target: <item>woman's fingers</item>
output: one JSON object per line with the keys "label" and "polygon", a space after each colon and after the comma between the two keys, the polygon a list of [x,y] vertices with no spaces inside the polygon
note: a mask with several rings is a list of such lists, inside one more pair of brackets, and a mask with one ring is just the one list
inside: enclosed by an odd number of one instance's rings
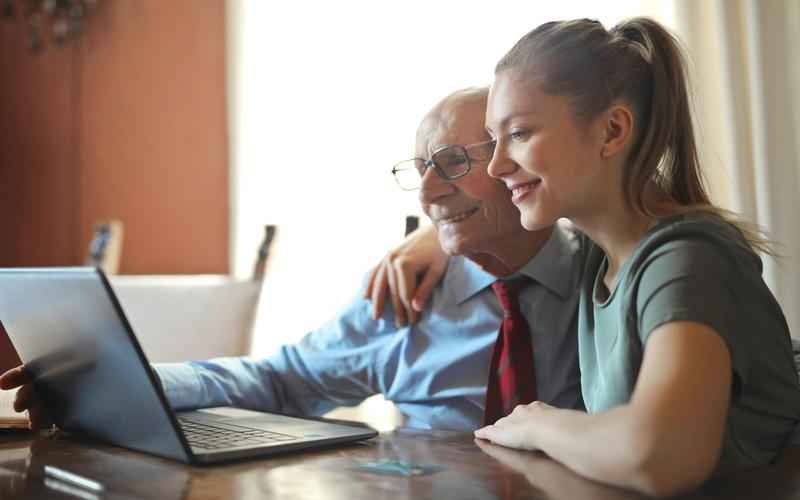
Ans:
{"label": "woman's fingers", "polygon": [[395,320],[395,325],[399,328],[405,326],[407,323],[406,312],[399,297],[398,288],[397,277],[394,271],[394,267],[390,264],[386,270],[389,289],[389,295],[394,312]]}
{"label": "woman's fingers", "polygon": [[530,443],[527,443],[525,439],[526,432],[525,425],[515,422],[511,424],[501,425],[496,424],[479,429],[474,433],[476,437],[487,440],[493,443],[514,448],[531,450],[537,448]]}
{"label": "woman's fingers", "polygon": [[516,406],[510,414],[497,420],[494,424],[482,428],[475,431],[474,435],[479,438],[488,440],[493,443],[514,448],[530,450],[535,450],[539,447],[531,441],[532,427],[536,425],[536,416],[538,412],[549,411],[555,408],[543,403],[536,401],[529,404]]}
{"label": "woman's fingers", "polygon": [[373,320],[382,316],[385,305],[387,293],[394,309],[396,326],[401,327],[410,322],[414,323],[418,318],[418,314],[412,306],[411,298],[416,286],[416,275],[413,267],[407,259],[389,254],[370,272],[367,289],[364,295],[372,301]]}
{"label": "woman's fingers", "polygon": [[421,281],[418,285],[411,301],[412,309],[418,312],[422,312],[426,304],[434,289],[439,282],[446,269],[446,265],[442,266],[432,266],[425,270]]}
{"label": "woman's fingers", "polygon": [[373,318],[376,320],[381,317],[383,313],[388,284],[386,273],[388,265],[386,257],[376,267],[370,279],[369,287],[371,290],[370,298],[372,302]]}
{"label": "woman's fingers", "polygon": [[412,262],[403,257],[399,257],[394,260],[394,270],[398,286],[398,291],[399,299],[403,305],[407,318],[411,324],[415,323],[419,316],[417,311],[412,307],[412,297],[415,291],[417,279],[417,271]]}
{"label": "woman's fingers", "polygon": [[375,266],[370,270],[368,274],[367,285],[365,289],[362,297],[367,300],[371,299],[373,293],[373,289],[376,277],[377,274],[380,268],[380,263]]}
{"label": "woman's fingers", "polygon": [[436,285],[446,271],[448,256],[440,247],[435,228],[431,225],[412,232],[404,242],[388,254],[381,262],[378,267],[370,272],[365,297],[371,297],[373,304],[373,313],[376,319],[382,314],[387,285],[391,302],[395,312],[395,321],[398,327],[405,326],[409,321],[413,323],[417,321]]}

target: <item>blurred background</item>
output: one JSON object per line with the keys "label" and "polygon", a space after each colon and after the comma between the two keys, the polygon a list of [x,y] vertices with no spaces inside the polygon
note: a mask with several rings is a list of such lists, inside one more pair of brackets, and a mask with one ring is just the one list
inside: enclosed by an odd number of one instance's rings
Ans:
{"label": "blurred background", "polygon": [[[416,194],[398,190],[389,171],[394,163],[413,156],[414,136],[420,118],[435,102],[457,88],[491,83],[495,61],[521,36],[544,21],[577,17],[596,17],[608,27],[628,16],[651,15],[680,35],[689,53],[702,154],[714,201],[767,228],[784,258],[766,261],[765,277],[784,307],[793,332],[800,330],[800,230],[797,222],[800,167],[800,69],[794,49],[800,46],[800,3],[795,0],[727,0],[509,1],[475,2],[467,0],[384,2],[353,1],[169,0],[84,0],[80,17],[71,2],[0,0],[0,266],[65,266],[85,263],[98,221],[117,220],[125,226],[118,268],[120,283],[135,286],[146,275],[151,286],[163,287],[165,276],[217,275],[236,282],[250,280],[267,223],[279,228],[270,251],[253,332],[239,349],[259,356],[321,325],[357,292],[366,272],[403,234],[405,216],[419,213]],[[80,20],[63,37],[54,25],[65,16]],[[194,329],[204,321],[175,306]],[[234,335],[215,323],[214,336]]]}

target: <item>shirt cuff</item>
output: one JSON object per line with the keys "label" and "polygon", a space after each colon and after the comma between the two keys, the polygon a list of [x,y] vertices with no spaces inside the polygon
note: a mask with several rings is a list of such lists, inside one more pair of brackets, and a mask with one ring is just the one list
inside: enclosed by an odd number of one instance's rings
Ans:
{"label": "shirt cuff", "polygon": [[198,375],[193,367],[188,363],[161,363],[152,365],[154,370],[159,377],[167,399],[171,407],[176,410],[199,408],[203,406],[203,397],[204,391]]}

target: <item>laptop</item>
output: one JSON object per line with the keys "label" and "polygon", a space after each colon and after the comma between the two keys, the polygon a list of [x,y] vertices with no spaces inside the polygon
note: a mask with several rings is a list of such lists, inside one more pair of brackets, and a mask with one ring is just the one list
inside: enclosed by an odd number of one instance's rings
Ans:
{"label": "laptop", "polygon": [[152,369],[107,279],[101,270],[93,268],[0,269],[0,319],[19,354],[34,378],[34,383],[56,424],[65,431],[83,435],[122,447],[193,464],[207,464],[369,439],[378,434],[374,429],[361,424],[259,412],[231,407],[219,407],[176,413],[170,408],[157,376]]}

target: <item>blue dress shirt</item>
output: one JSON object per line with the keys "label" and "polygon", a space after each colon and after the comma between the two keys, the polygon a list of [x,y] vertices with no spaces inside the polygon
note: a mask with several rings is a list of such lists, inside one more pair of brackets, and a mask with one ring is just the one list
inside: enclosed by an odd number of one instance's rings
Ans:
{"label": "blue dress shirt", "polygon": [[[405,415],[408,427],[471,430],[481,427],[490,360],[503,312],[490,286],[497,279],[463,257],[451,257],[445,277],[434,292],[425,313],[415,325],[397,329],[390,306],[380,320],[371,319],[371,303],[358,296],[331,321],[294,344],[283,346],[276,354],[263,359],[233,358],[155,365],[171,404],[176,410],[227,405],[269,411],[319,416],[339,406],[355,406],[371,395],[382,394]],[[518,272],[533,279],[533,283],[521,292],[520,305],[531,329],[539,400],[559,407],[583,409],[580,388],[576,325],[580,271],[579,241],[568,228],[557,226],[544,248]]]}

